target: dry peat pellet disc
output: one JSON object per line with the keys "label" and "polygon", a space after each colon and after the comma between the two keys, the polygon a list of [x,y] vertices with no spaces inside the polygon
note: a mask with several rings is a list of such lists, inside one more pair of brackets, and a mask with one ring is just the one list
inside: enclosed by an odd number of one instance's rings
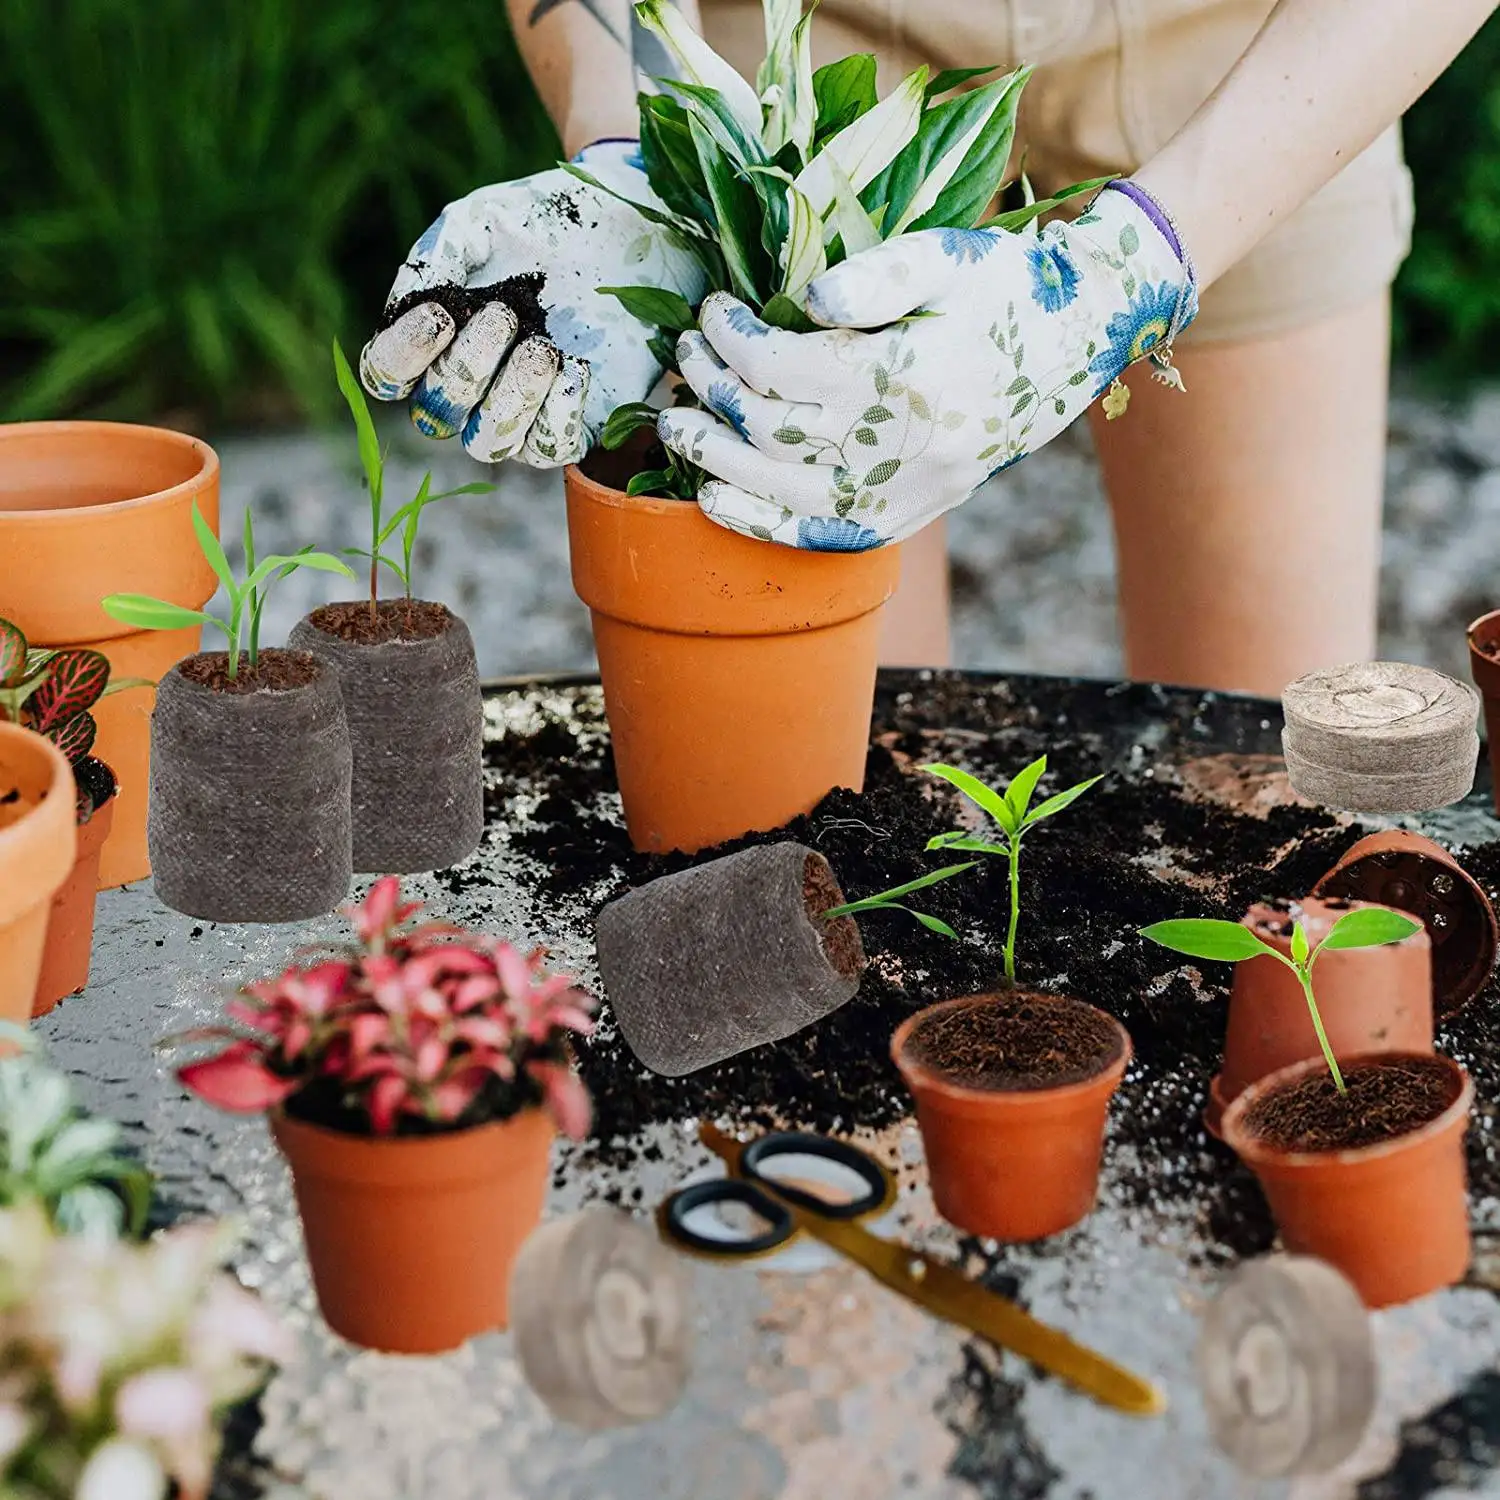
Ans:
{"label": "dry peat pellet disc", "polygon": [[1241,1470],[1264,1479],[1320,1474],[1335,1467],[1356,1450],[1369,1424],[1377,1399],[1378,1373],[1368,1312],[1351,1284],[1335,1268],[1313,1258],[1275,1255],[1248,1262],[1234,1274],[1204,1316],[1196,1353],[1201,1387],[1213,1440]]}
{"label": "dry peat pellet disc", "polygon": [[1466,749],[1450,760],[1425,770],[1385,775],[1361,773],[1310,761],[1297,751],[1289,731],[1282,732],[1283,755],[1292,789],[1306,800],[1326,808],[1356,812],[1383,813],[1415,812],[1446,807],[1464,799],[1472,789],[1479,750],[1478,734],[1470,733]]}

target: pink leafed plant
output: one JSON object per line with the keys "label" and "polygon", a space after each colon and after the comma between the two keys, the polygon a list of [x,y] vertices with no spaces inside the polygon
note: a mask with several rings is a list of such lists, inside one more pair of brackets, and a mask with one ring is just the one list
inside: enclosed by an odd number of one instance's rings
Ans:
{"label": "pink leafed plant", "polygon": [[531,1106],[546,1106],[563,1133],[580,1140],[591,1126],[591,1099],[569,1064],[568,1035],[591,1033],[593,1002],[567,977],[547,973],[542,951],[524,954],[510,943],[440,923],[413,924],[421,903],[403,902],[397,876],[378,880],[365,900],[347,909],[358,942],[342,955],[287,969],[278,979],[249,984],[225,1009],[234,1024],[200,1029],[170,1042],[215,1040],[227,1043],[217,1054],[182,1067],[177,1076],[191,1092],[227,1112],[256,1113],[284,1106],[299,1117],[355,1133],[383,1136],[459,1129],[509,1117]]}

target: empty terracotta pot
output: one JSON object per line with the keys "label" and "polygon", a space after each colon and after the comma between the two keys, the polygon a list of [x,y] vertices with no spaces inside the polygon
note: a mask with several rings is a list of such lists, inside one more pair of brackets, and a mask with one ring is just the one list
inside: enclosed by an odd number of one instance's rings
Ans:
{"label": "empty terracotta pot", "polygon": [[1437,1107],[1420,1126],[1360,1148],[1290,1151],[1269,1140],[1261,1117],[1268,1106],[1314,1078],[1328,1083],[1326,1063],[1320,1058],[1297,1063],[1258,1081],[1231,1103],[1223,1118],[1224,1139],[1257,1176],[1288,1252],[1319,1257],[1349,1278],[1369,1308],[1404,1303],[1463,1279],[1471,1257],[1464,1138],[1474,1091],[1466,1072],[1450,1059],[1432,1054],[1382,1054],[1344,1060],[1340,1067],[1351,1087],[1360,1069],[1391,1069],[1409,1061],[1442,1072],[1442,1093]]}
{"label": "empty terracotta pot", "polygon": [[[164,429],[104,422],[36,422],[0,426],[0,618],[11,619],[35,646],[85,646],[108,657],[112,676],[160,680],[174,663],[199,649],[200,630],[136,632],[103,613],[99,600],[115,591],[140,593],[199,610],[217,591],[218,582],[198,545],[190,520],[193,499],[214,530],[218,530],[219,462],[213,450],[196,438]],[[144,878],[150,873],[146,829],[150,729],[154,692],[143,688],[104,699],[91,710],[99,726],[95,752],[113,767],[120,784],[112,828],[100,858],[101,889]]]}
{"label": "empty terracotta pot", "polygon": [[589,606],[625,817],[633,846],[642,851],[701,850],[750,831],[776,828],[809,811],[836,786],[862,790],[872,714],[880,610],[896,589],[900,559],[894,546],[857,554],[806,552],[747,538],[711,522],[689,501],[633,498],[571,467],[565,473],[572,573],[576,593]]}
{"label": "empty terracotta pot", "polygon": [[54,897],[49,918],[43,959],[32,1011],[33,1019],[49,1013],[60,1000],[84,990],[90,974],[100,863],[103,847],[112,826],[116,797],[112,794],[77,831],[77,852],[71,872]]}
{"label": "empty terracotta pot", "polygon": [[[1332,950],[1317,960],[1313,972],[1314,991],[1329,1042],[1337,1058],[1380,1051],[1431,1052],[1433,1039],[1431,944],[1424,930],[1397,944],[1362,949]],[[1258,1079],[1300,1060],[1322,1056],[1302,987],[1292,971],[1267,954],[1235,964],[1222,1068],[1212,1083],[1204,1120],[1209,1132],[1220,1136],[1222,1115],[1229,1103]],[[1289,955],[1293,918],[1300,918],[1314,948],[1344,911],[1373,903],[1309,898],[1287,909],[1266,903],[1251,908],[1242,921],[1263,941]]]}
{"label": "empty terracotta pot", "polygon": [[[1109,1101],[1119,1085],[1132,1054],[1130,1037],[1115,1017],[1077,1000],[1018,992],[955,999],[925,1009],[903,1023],[892,1040],[892,1056],[915,1100],[934,1202],[944,1218],[966,1233],[1007,1241],[1032,1241],[1065,1230],[1088,1215],[1095,1201]],[[978,1087],[924,1053],[924,1033],[969,1018],[997,1057],[1013,1053],[1025,1028],[1050,1010],[1086,1032],[1095,1054],[1083,1077],[1025,1087]]]}
{"label": "empty terracotta pot", "polygon": [[50,740],[21,727],[0,720],[0,1018],[23,1025],[30,1019],[38,984],[53,898],[73,869],[77,848],[77,820],[74,776],[68,760]]}
{"label": "empty terracotta pot", "polygon": [[548,1183],[553,1124],[547,1112],[534,1108],[506,1121],[438,1135],[385,1139],[341,1133],[276,1112],[271,1117],[272,1131],[292,1170],[308,1257],[320,1306],[329,1327],[353,1344],[392,1353],[431,1354],[453,1349],[477,1334],[507,1327],[510,1272],[518,1250],[539,1223]]}
{"label": "empty terracotta pot", "polygon": [[1492,796],[1496,813],[1500,816],[1500,609],[1481,616],[1467,627],[1467,639],[1472,677],[1482,696],[1492,780]]}

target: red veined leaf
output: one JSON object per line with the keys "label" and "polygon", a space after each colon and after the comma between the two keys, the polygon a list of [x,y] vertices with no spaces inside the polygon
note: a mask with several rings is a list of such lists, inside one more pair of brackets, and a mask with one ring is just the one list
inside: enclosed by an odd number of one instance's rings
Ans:
{"label": "red veined leaf", "polygon": [[382,1136],[393,1134],[398,1112],[407,1099],[408,1089],[406,1081],[398,1076],[389,1074],[379,1078],[369,1092],[367,1103],[373,1134]]}
{"label": "red veined leaf", "polygon": [[298,1086],[297,1080],[278,1077],[263,1065],[258,1047],[249,1041],[233,1044],[218,1056],[180,1068],[177,1076],[184,1086],[207,1102],[226,1111],[240,1113],[260,1113],[284,1101]]}
{"label": "red veined leaf", "polygon": [[26,675],[27,641],[20,629],[9,621],[0,619],[0,688],[7,688],[19,685]]}
{"label": "red veined leaf", "polygon": [[30,697],[27,707],[35,728],[44,733],[90,709],[102,696],[109,679],[109,662],[101,652],[84,649],[69,649],[57,653],[50,661],[48,675]]}
{"label": "red veined leaf", "polygon": [[95,741],[98,727],[91,715],[84,711],[44,732],[52,740],[72,764],[76,765],[88,755]]}
{"label": "red veined leaf", "polygon": [[565,1065],[547,1062],[534,1062],[528,1066],[528,1072],[542,1087],[548,1108],[558,1128],[571,1139],[582,1140],[587,1134],[592,1121],[592,1100],[582,1080]]}

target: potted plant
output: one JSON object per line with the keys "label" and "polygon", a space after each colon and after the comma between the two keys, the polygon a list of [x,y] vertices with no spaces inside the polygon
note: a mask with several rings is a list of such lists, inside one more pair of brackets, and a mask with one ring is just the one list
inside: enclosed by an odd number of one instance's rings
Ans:
{"label": "potted plant", "polygon": [[[412,564],[420,520],[427,504],[456,495],[489,492],[495,486],[476,482],[433,495],[429,472],[413,498],[387,518],[383,513],[384,461],[363,393],[336,341],[334,359],[338,383],[352,414],[370,498],[371,527],[369,548],[345,551],[369,563],[369,601],[331,603],[312,612],[291,631],[288,647],[313,653],[333,671],[340,685],[353,753],[352,806],[354,869],[364,873],[409,873],[451,866],[476,849],[483,831],[482,698],[474,646],[468,626],[444,605],[412,597]],[[390,568],[404,592],[400,599],[379,599],[380,568]]]}
{"label": "potted plant", "polygon": [[1030,1241],[1063,1231],[1087,1215],[1095,1201],[1108,1106],[1133,1055],[1129,1035],[1114,1016],[1076,999],[1010,990],[996,994],[965,997],[930,1006],[909,1018],[895,1031],[891,1056],[915,1100],[934,1201],[941,1216],[966,1233],[1007,1241]]}
{"label": "potted plant", "polygon": [[[0,425],[0,617],[14,621],[34,646],[45,649],[77,647],[103,652],[116,676],[158,681],[176,661],[199,649],[201,627],[194,621],[165,632],[139,631],[104,613],[98,601],[112,591],[146,592],[194,610],[207,604],[218,583],[194,538],[189,509],[195,502],[212,528],[218,526],[219,462],[209,445],[177,431],[118,423],[59,421]],[[100,862],[100,889],[143,878],[150,873],[146,834],[150,719],[154,698],[148,690],[110,698],[99,706],[97,755],[111,766],[125,793],[117,802]]]}
{"label": "potted plant", "polygon": [[[1159,923],[1141,931],[1146,939],[1190,957],[1236,963],[1221,1071],[1212,1082],[1204,1125],[1217,1136],[1226,1106],[1256,1080],[1328,1049],[1333,1057],[1379,1052],[1431,1052],[1433,1039],[1431,945],[1420,923],[1389,909],[1332,898],[1308,898],[1295,905],[1258,904],[1238,923],[1192,919]],[[1318,1003],[1312,1001],[1313,964],[1318,964]]]}
{"label": "potted plant", "polygon": [[1489,759],[1492,778],[1492,798],[1496,813],[1500,816],[1500,610],[1493,610],[1470,623],[1466,631],[1471,671],[1474,682],[1482,697]]}
{"label": "potted plant", "polygon": [[570,1067],[567,1036],[589,1032],[588,1003],[568,978],[546,974],[539,952],[526,956],[505,942],[438,924],[408,925],[420,905],[401,901],[399,882],[393,875],[377,881],[364,902],[349,909],[358,943],[340,955],[247,987],[226,1012],[239,1025],[210,1028],[178,1040],[223,1039],[221,1052],[179,1070],[184,1086],[218,1108],[245,1113],[269,1112],[272,1131],[292,1171],[314,1283],[328,1326],[357,1345],[403,1353],[438,1353],[506,1323],[508,1271],[519,1246],[541,1218],[554,1125],[576,1139],[587,1133],[589,1097]]}
{"label": "potted plant", "polygon": [[152,728],[149,840],[155,891],[164,904],[185,914],[212,921],[285,922],[326,914],[347,894],[352,877],[349,789],[352,757],[337,678],[319,659],[305,652],[259,648],[261,618],[269,584],[300,566],[353,576],[345,562],[310,550],[256,561],[251,516],[245,520],[246,579],[236,580],[216,535],[194,504],[191,516],[204,556],[229,595],[229,621],[165,601],[125,593],[103,599],[106,614],[141,629],[181,630],[189,622],[210,625],[227,637],[227,652],[201,652],[175,664],[159,683]]}
{"label": "potted plant", "polygon": [[70,760],[76,785],[77,850],[72,872],[53,898],[41,971],[32,1016],[46,1014],[61,998],[81,992],[88,980],[102,849],[111,827],[118,785],[111,767],[90,753],[97,741],[98,727],[91,710],[107,696],[132,688],[152,688],[147,679],[110,679],[110,660],[98,651],[76,648],[48,651],[31,649],[18,626],[0,618],[0,718],[24,725],[52,740]]}
{"label": "potted plant", "polygon": [[0,1019],[23,1023],[30,1018],[37,992],[52,902],[74,867],[77,850],[77,791],[70,763],[54,743],[31,730],[0,720]]}
{"label": "potted plant", "polygon": [[295,1350],[288,1332],[220,1266],[233,1236],[214,1223],[187,1225],[144,1243],[90,1240],[57,1234],[39,1203],[27,1202],[0,1210],[0,1232],[5,1274],[0,1279],[0,1362],[6,1374],[0,1393],[0,1493],[31,1500],[207,1500],[220,1445],[220,1427],[230,1407],[258,1391],[275,1364],[287,1362]]}
{"label": "potted plant", "polygon": [[[743,535],[710,521],[694,503],[703,475],[649,441],[657,412],[641,403],[613,413],[591,457],[565,474],[574,589],[590,610],[626,824],[636,849],[695,851],[808,812],[833,787],[863,788],[881,609],[896,587],[899,557],[859,521],[900,479],[891,465],[849,470],[848,515],[799,523],[798,548],[766,545],[770,532]],[[709,292],[733,291],[767,324],[807,329],[803,294],[818,272],[844,255],[913,228],[976,226],[1002,183],[1026,68],[952,98],[953,89],[995,69],[968,69],[931,79],[920,69],[883,101],[876,94],[874,57],[854,56],[812,71],[809,16],[796,4],[766,2],[768,49],[756,92],[707,47],[670,3],[648,0],[635,13],[676,58],[681,75],[640,98],[640,143],[650,186],[667,211],[640,209],[673,229],[702,262]],[[664,365],[677,374],[676,341],[698,314],[680,295],[651,288],[607,288],[637,317]],[[988,222],[1016,229],[1060,198]],[[898,371],[886,391],[893,401],[901,395]],[[868,415],[876,423],[894,415],[882,406]]]}

